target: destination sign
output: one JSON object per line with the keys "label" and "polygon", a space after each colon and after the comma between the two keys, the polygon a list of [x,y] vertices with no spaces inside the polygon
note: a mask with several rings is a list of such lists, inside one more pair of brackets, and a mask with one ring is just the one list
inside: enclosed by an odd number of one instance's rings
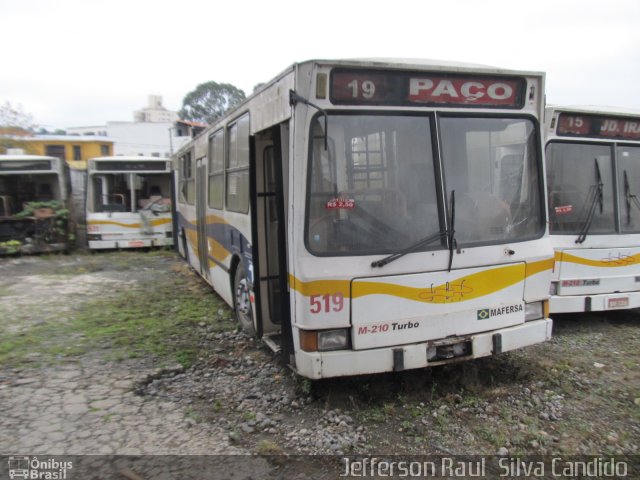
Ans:
{"label": "destination sign", "polygon": [[7,161],[0,161],[0,171],[37,171],[52,170],[51,160],[9,160]]}
{"label": "destination sign", "polygon": [[331,89],[330,96],[332,103],[348,105],[368,105],[429,106],[450,107],[471,106],[495,108],[521,108],[524,103],[525,80],[523,78],[419,72],[341,69],[333,69],[331,76]]}
{"label": "destination sign", "polygon": [[640,118],[625,118],[591,115],[569,114],[562,113],[559,117],[557,128],[557,135],[572,136],[597,137],[634,140],[640,140]]}
{"label": "destination sign", "polygon": [[95,170],[98,171],[126,172],[131,171],[167,171],[167,162],[141,161],[134,161],[130,162],[124,161],[102,161],[95,163]]}

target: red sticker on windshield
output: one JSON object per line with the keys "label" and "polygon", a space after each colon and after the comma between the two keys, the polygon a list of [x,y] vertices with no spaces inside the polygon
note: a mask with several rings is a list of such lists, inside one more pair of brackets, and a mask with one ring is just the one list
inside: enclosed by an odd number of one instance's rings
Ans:
{"label": "red sticker on windshield", "polygon": [[355,200],[346,198],[336,198],[328,201],[325,205],[325,209],[351,209],[355,208]]}
{"label": "red sticker on windshield", "polygon": [[572,212],[573,210],[573,206],[571,205],[565,205],[563,206],[559,206],[555,207],[555,213],[559,215],[562,214],[567,214]]}

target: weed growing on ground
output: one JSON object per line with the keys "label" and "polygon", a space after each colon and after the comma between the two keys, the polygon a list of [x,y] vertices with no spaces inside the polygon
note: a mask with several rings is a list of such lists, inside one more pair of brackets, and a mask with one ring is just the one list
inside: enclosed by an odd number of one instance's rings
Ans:
{"label": "weed growing on ground", "polygon": [[[121,286],[110,284],[109,290],[103,295],[72,297],[68,301],[77,301],[71,308],[64,322],[53,309],[41,309],[34,306],[41,320],[25,329],[4,335],[0,340],[0,364],[16,366],[34,364],[33,354],[37,354],[36,361],[48,363],[83,354],[93,349],[108,349],[111,360],[152,356],[159,363],[179,363],[188,369],[197,358],[203,334],[209,335],[234,328],[226,304],[202,281],[181,268],[175,268],[168,253],[153,253],[153,256],[168,257],[166,270],[162,270],[163,264],[150,270],[135,282],[123,282]],[[123,279],[129,279],[126,270],[137,271],[135,258],[125,252],[122,258],[109,255],[108,259],[99,255],[89,257],[88,265],[68,267],[67,276],[106,269],[121,271]]]}

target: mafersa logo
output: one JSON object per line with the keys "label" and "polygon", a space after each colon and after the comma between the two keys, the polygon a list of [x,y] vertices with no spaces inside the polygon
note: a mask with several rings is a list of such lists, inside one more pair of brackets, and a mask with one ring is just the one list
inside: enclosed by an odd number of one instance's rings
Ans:
{"label": "mafersa logo", "polygon": [[477,320],[484,320],[500,316],[521,312],[524,310],[522,304],[517,304],[515,305],[511,305],[494,308],[490,308],[477,310]]}

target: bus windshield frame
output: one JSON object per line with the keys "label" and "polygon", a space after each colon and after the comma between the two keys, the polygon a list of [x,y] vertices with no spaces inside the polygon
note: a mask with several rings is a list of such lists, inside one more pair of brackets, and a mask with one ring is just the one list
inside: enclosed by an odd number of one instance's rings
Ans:
{"label": "bus windshield frame", "polygon": [[510,112],[481,115],[467,112],[413,112],[328,110],[328,149],[324,149],[324,123],[318,115],[312,118],[308,162],[305,226],[305,246],[314,256],[352,256],[396,253],[430,236],[436,236],[436,241],[424,243],[416,252],[448,248],[447,231],[451,222],[450,192],[455,189],[456,211],[455,240],[458,246],[475,246],[518,242],[539,238],[545,234],[545,223],[541,149],[537,121],[534,117]]}

